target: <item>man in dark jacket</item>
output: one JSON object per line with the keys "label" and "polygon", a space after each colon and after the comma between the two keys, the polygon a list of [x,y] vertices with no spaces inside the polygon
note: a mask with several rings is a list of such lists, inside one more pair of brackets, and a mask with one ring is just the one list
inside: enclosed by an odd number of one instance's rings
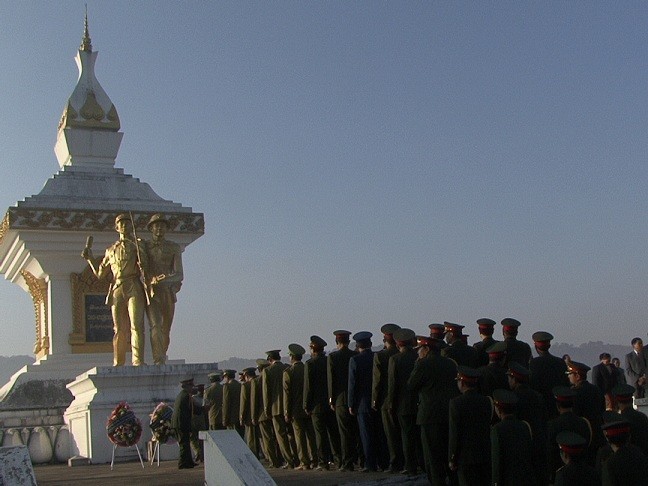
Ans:
{"label": "man in dark jacket", "polygon": [[603,465],[602,480],[603,486],[644,486],[648,485],[648,458],[643,454],[639,448],[630,443],[630,423],[624,420],[608,423],[603,426],[605,436],[611,447],[613,452],[612,454]]}
{"label": "man in dark jacket", "polygon": [[493,345],[498,342],[492,337],[494,332],[494,326],[497,324],[494,320],[486,318],[476,320],[481,340],[472,345],[478,352],[478,358],[475,367],[479,367],[488,365],[489,361],[487,350],[489,348]]}
{"label": "man in dark jacket", "polygon": [[515,361],[528,368],[532,357],[530,346],[527,343],[517,340],[518,330],[521,324],[518,320],[511,318],[506,318],[501,321],[504,340],[507,346],[506,362],[507,366],[510,362]]}
{"label": "man in dark jacket", "polygon": [[178,468],[180,469],[196,467],[193,461],[190,440],[192,428],[193,406],[191,391],[195,385],[192,377],[186,377],[181,382],[181,391],[177,396],[174,405],[174,409],[171,422],[171,426],[175,431],[176,436],[179,446],[179,453]]}
{"label": "man in dark jacket", "polygon": [[612,389],[617,385],[618,379],[617,380],[618,374],[616,368],[611,362],[611,355],[605,352],[599,355],[600,364],[595,365],[592,369],[592,383],[600,389],[604,395],[605,398],[606,410],[616,410],[616,404],[611,393]]}
{"label": "man in dark jacket", "polygon": [[569,382],[565,373],[567,370],[567,366],[564,360],[550,353],[551,341],[554,337],[549,332],[539,331],[532,335],[534,346],[538,356],[532,359],[529,366],[531,374],[529,383],[532,389],[540,393],[543,398],[548,418],[556,417],[557,413],[552,392],[553,388],[557,386],[569,386]]}

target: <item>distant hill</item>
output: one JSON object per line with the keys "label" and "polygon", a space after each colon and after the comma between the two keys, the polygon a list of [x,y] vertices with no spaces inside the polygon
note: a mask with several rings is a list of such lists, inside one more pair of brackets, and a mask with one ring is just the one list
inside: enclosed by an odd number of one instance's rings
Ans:
{"label": "distant hill", "polygon": [[0,356],[0,387],[7,383],[12,375],[22,367],[29,364],[33,364],[35,360],[33,356],[19,355],[7,357]]}

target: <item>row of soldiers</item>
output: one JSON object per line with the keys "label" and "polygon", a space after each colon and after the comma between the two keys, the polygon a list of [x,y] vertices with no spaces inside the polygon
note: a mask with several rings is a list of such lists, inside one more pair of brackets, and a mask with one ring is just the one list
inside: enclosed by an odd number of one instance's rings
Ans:
{"label": "row of soldiers", "polygon": [[[477,320],[481,341],[469,347],[461,325],[448,322],[429,325],[429,335],[417,337],[413,331],[390,323],[381,327],[384,349],[373,353],[370,331],[354,334],[355,349],[351,349],[351,331],[334,331],[336,350],[327,355],[325,339],[312,335],[309,345],[311,358],[302,363],[305,349],[296,343],[289,346],[290,364],[281,363],[280,350],[267,351],[267,359],[257,360],[257,367],[243,370],[237,382],[234,369],[210,374],[211,386],[204,391],[204,407],[209,410],[209,427],[240,430],[251,450],[259,457],[263,456],[272,467],[354,470],[359,463],[362,471],[379,471],[416,475],[421,468],[432,484],[587,484],[626,484],[644,484],[648,479],[648,418],[632,407],[634,387],[621,384],[613,390],[615,410],[605,414],[605,400],[600,389],[587,381],[588,365],[555,357],[549,352],[553,335],[540,331],[532,334],[537,357],[533,358],[530,345],[517,339],[519,321],[509,318],[502,320],[503,341],[493,339],[496,322],[490,319]],[[633,467],[622,466],[631,459]]]}

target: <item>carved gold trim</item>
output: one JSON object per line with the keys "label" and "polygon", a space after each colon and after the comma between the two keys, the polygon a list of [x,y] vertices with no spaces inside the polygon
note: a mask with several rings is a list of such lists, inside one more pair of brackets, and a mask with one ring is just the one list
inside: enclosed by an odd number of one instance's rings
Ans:
{"label": "carved gold trim", "polygon": [[7,211],[0,224],[0,244],[2,244],[2,242],[6,234],[10,228],[10,220],[9,211]]}
{"label": "carved gold trim", "polygon": [[34,307],[36,324],[36,337],[34,347],[34,353],[39,357],[48,354],[50,345],[49,341],[48,322],[48,306],[47,295],[48,285],[44,278],[37,278],[29,272],[23,269],[19,272],[24,279],[28,287],[29,292],[32,298]]}
{"label": "carved gold trim", "polygon": [[[8,229],[37,229],[78,231],[79,230],[113,231],[115,217],[124,211],[107,212],[97,211],[65,211],[67,210],[10,207],[2,224],[8,225]],[[204,234],[204,215],[200,213],[163,213],[169,224],[169,233],[184,234]],[[151,216],[157,213],[133,213],[136,229],[144,231]],[[2,233],[0,228],[0,239]]]}

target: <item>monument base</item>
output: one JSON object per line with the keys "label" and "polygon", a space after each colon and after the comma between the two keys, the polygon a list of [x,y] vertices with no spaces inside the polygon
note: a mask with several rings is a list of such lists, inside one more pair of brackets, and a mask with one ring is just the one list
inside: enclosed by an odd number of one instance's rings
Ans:
{"label": "monument base", "polygon": [[[218,368],[217,363],[199,363],[197,364],[170,364],[159,366],[94,367],[78,377],[66,386],[75,398],[65,412],[64,419],[69,428],[72,449],[71,454],[85,457],[95,464],[111,462],[113,446],[106,434],[106,423],[111,413],[120,402],[126,401],[142,424],[143,431],[139,443],[140,450],[146,450],[146,442],[153,438],[149,426],[150,415],[160,402],[165,402],[172,406],[180,390],[179,381],[187,375],[193,376],[196,383],[208,383],[207,375]],[[115,460],[139,460],[135,448],[118,447],[115,453]],[[161,446],[160,460],[177,459],[177,446]]]}

